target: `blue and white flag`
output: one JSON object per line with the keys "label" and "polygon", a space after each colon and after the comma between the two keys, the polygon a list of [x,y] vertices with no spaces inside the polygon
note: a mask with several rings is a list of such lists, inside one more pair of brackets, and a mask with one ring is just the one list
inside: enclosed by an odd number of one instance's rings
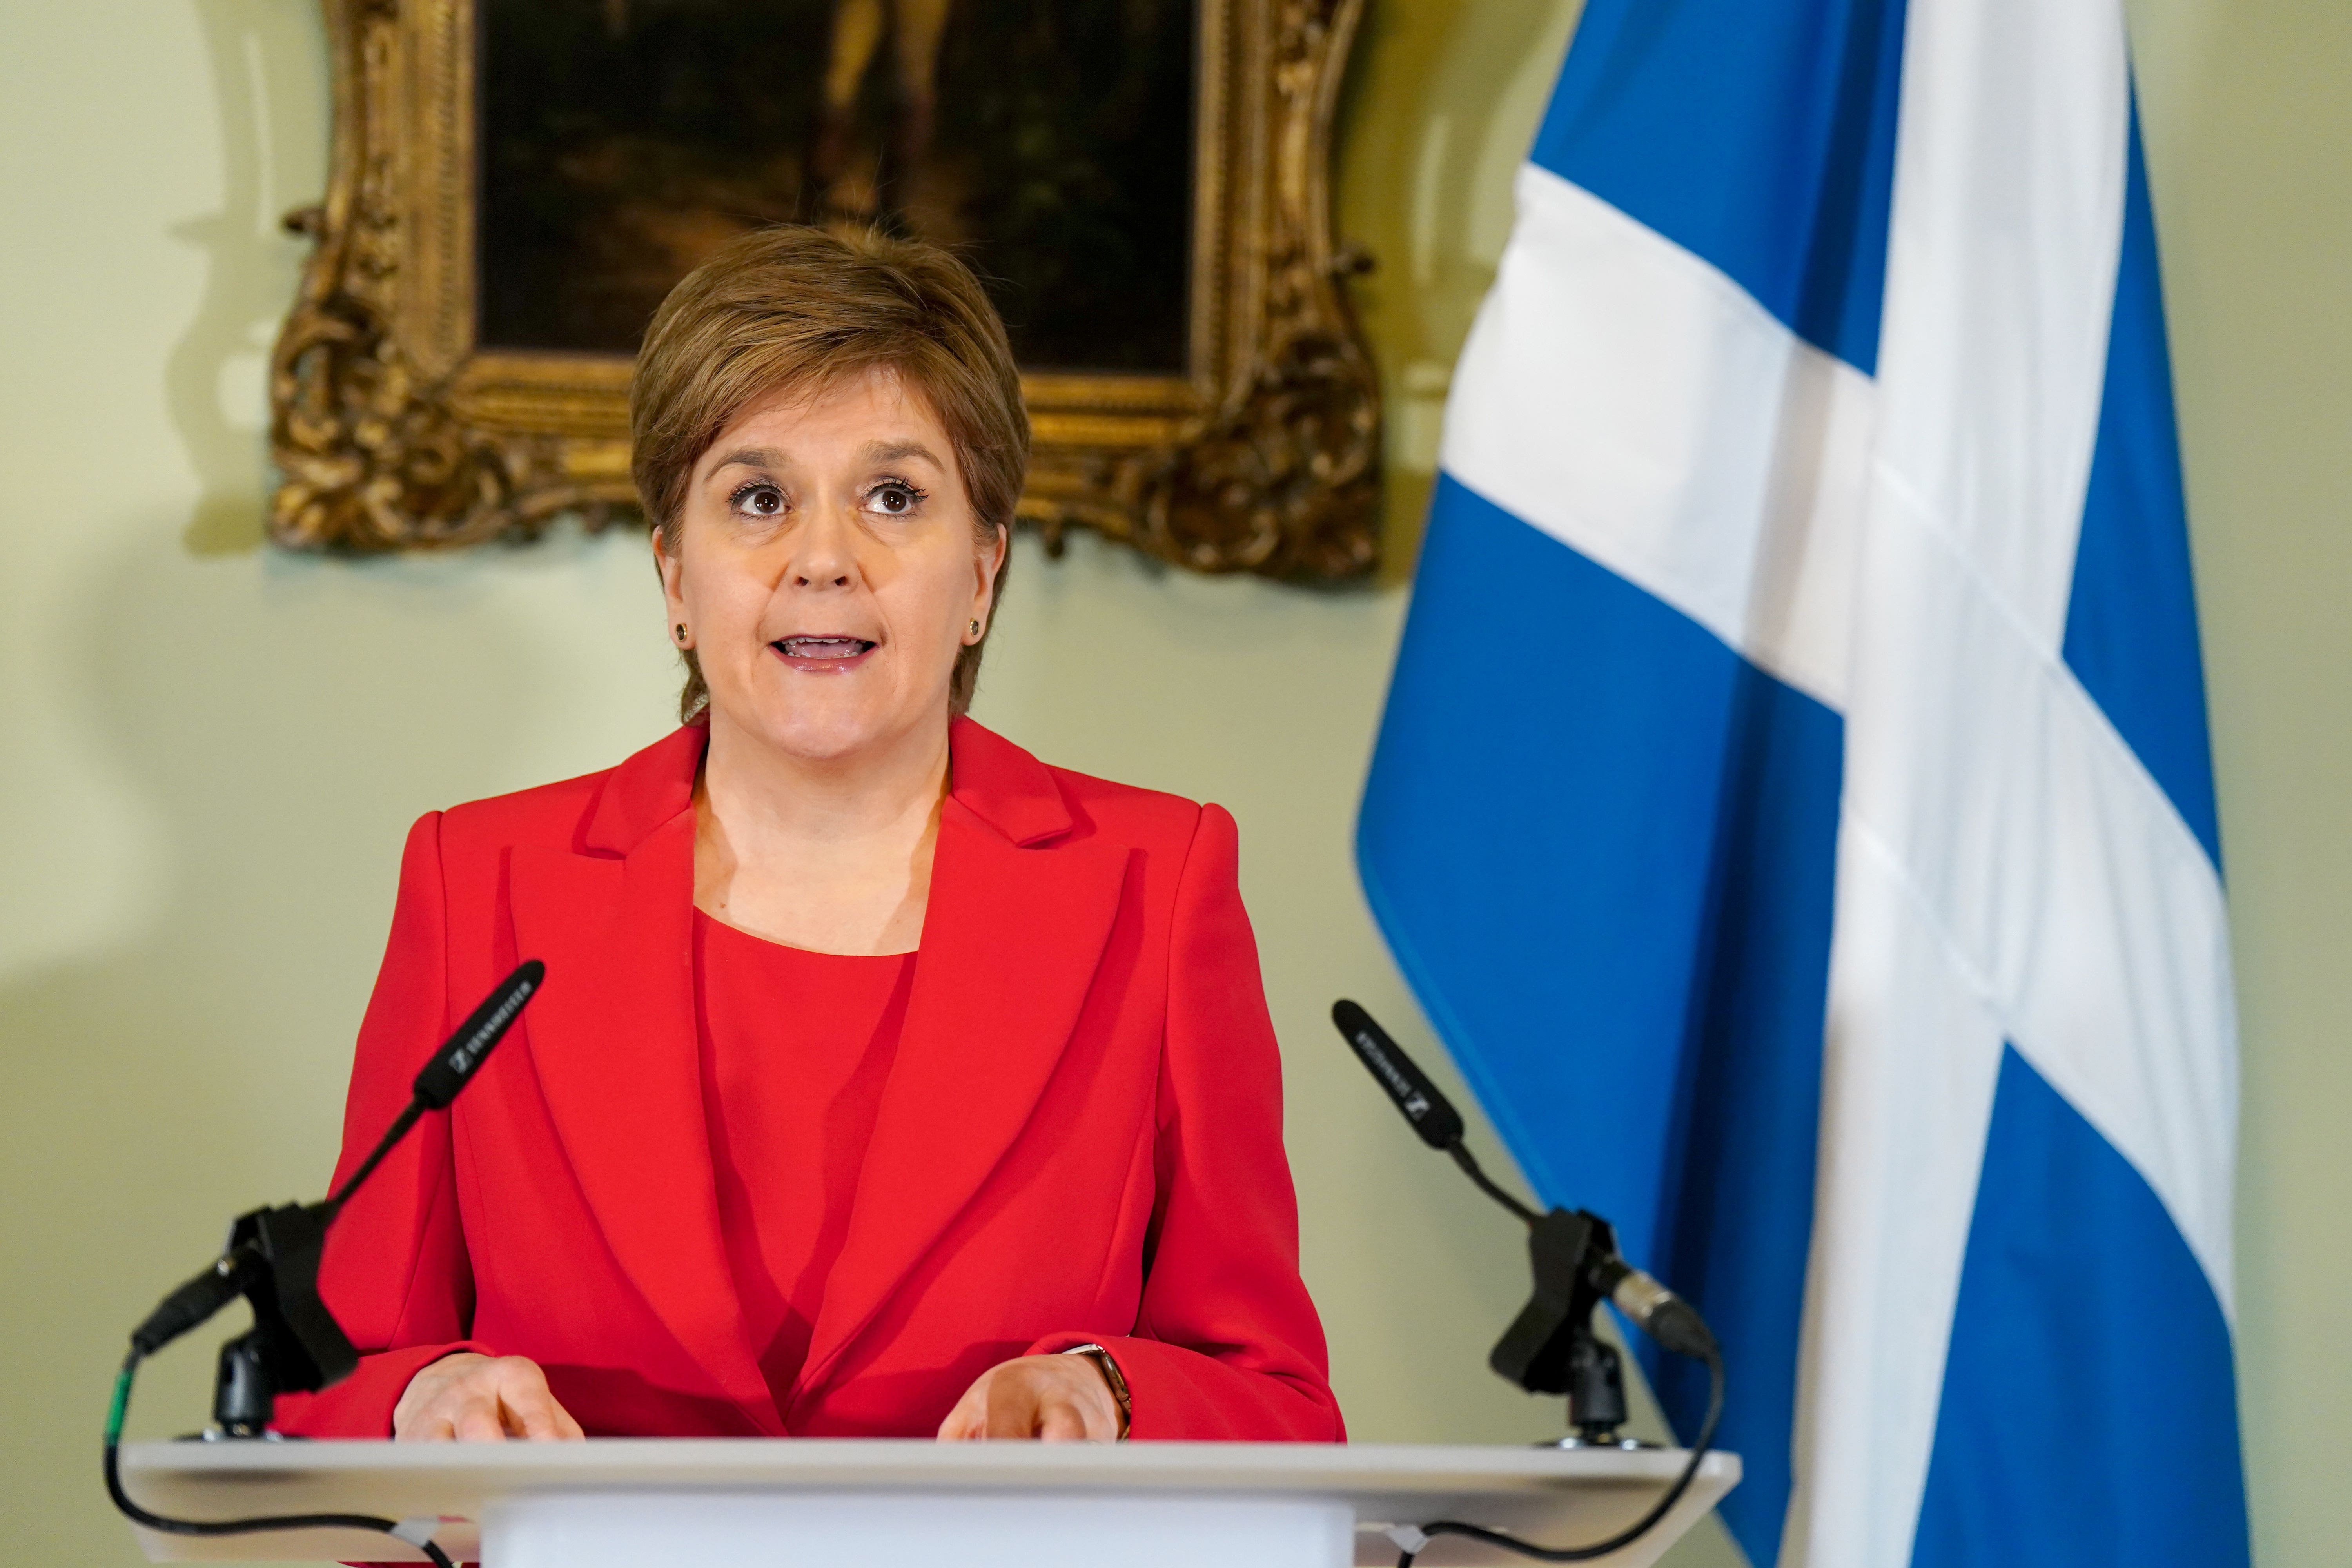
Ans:
{"label": "blue and white flag", "polygon": [[[2157,263],[2119,0],[1591,0],[1518,188],[1517,226],[1457,370],[1427,540],[1359,829],[1364,886],[1427,1012],[1542,1196],[1613,1219],[1628,1256],[1696,1299],[1726,1345],[1731,1392],[1723,1440],[1747,1465],[1722,1512],[1751,1561],[1822,1568],[2245,1563],[2248,1556],[2230,1330],[2236,1031],[2202,685]],[[1655,1387],[1685,1433],[1704,1400],[1698,1369],[1649,1362]]]}

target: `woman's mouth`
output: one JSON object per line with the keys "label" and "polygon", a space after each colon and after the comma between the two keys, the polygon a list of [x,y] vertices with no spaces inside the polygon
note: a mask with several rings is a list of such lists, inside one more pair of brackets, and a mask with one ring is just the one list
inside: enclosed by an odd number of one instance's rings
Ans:
{"label": "woman's mouth", "polygon": [[769,645],[790,667],[814,671],[847,668],[855,665],[878,645],[871,640],[844,636],[796,636],[775,640]]}

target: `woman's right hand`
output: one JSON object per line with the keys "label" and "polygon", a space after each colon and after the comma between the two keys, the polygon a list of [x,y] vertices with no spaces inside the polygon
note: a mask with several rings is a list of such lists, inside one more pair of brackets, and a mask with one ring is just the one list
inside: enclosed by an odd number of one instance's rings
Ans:
{"label": "woman's right hand", "polygon": [[500,1441],[511,1436],[537,1440],[578,1440],[585,1436],[580,1426],[553,1397],[540,1366],[522,1356],[493,1357],[461,1352],[431,1363],[413,1376],[394,1412],[394,1437],[404,1441]]}

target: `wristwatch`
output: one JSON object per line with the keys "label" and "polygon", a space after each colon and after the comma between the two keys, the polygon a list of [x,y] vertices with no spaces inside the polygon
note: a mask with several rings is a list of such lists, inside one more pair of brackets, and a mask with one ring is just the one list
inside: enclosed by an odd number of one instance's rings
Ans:
{"label": "wristwatch", "polygon": [[1117,1441],[1126,1441],[1129,1433],[1132,1411],[1129,1387],[1116,1361],[1106,1347],[1098,1343],[1088,1343],[1067,1348],[1060,1353],[1087,1356],[1097,1365],[1113,1395],[1118,1413]]}

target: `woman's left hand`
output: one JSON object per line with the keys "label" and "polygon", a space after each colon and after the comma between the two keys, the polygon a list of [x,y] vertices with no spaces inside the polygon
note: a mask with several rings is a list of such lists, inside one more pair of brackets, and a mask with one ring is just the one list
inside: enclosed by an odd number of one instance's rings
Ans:
{"label": "woman's left hand", "polygon": [[939,1427],[940,1440],[1025,1439],[1112,1442],[1118,1438],[1118,1406],[1100,1369],[1087,1355],[1039,1354],[1005,1361],[982,1374],[970,1387]]}

